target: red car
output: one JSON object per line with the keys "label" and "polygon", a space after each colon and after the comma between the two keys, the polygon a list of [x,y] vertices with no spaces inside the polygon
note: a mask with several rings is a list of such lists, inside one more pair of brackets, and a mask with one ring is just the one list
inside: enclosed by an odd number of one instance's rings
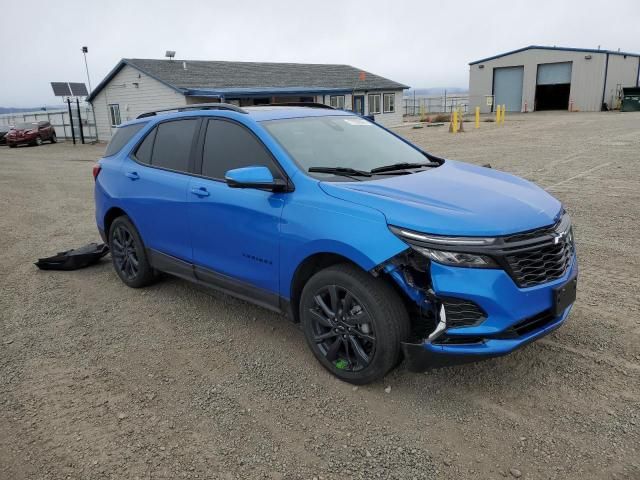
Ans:
{"label": "red car", "polygon": [[48,141],[51,143],[56,143],[57,139],[55,130],[49,122],[45,121],[39,121],[37,122],[30,122],[18,124],[11,128],[11,129],[5,137],[7,143],[9,147],[14,148],[20,144],[41,145],[43,141]]}

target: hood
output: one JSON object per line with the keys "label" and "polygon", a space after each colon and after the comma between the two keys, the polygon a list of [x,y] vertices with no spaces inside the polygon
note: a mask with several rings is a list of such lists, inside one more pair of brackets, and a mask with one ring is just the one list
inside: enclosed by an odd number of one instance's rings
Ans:
{"label": "hood", "polygon": [[561,211],[561,203],[541,188],[521,178],[491,169],[455,161],[447,160],[442,166],[414,174],[396,176],[379,180],[359,182],[321,182],[320,187],[331,196],[377,209],[385,215],[389,224],[426,233],[468,236],[497,236],[530,230],[554,223]]}

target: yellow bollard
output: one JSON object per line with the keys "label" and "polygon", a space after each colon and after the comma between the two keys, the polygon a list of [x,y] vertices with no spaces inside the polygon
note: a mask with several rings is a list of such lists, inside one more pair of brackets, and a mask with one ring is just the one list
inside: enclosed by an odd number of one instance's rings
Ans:
{"label": "yellow bollard", "polygon": [[458,113],[457,109],[453,111],[453,116],[452,123],[453,127],[452,131],[453,133],[457,133],[458,129]]}
{"label": "yellow bollard", "polygon": [[475,127],[476,129],[479,128],[480,124],[480,107],[476,106],[478,107],[475,107]]}
{"label": "yellow bollard", "polygon": [[504,125],[506,110],[506,105],[503,104],[502,106],[501,123],[503,125]]}
{"label": "yellow bollard", "polygon": [[500,105],[496,105],[496,108],[495,115],[496,113],[495,122],[498,126],[500,123],[501,106]]}

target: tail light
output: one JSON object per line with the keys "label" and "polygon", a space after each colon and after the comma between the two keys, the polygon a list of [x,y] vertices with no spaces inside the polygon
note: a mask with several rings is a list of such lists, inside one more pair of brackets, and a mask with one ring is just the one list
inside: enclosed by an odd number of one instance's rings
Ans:
{"label": "tail light", "polygon": [[93,170],[92,170],[94,181],[96,180],[101,170],[101,165],[98,163],[97,163],[93,166]]}

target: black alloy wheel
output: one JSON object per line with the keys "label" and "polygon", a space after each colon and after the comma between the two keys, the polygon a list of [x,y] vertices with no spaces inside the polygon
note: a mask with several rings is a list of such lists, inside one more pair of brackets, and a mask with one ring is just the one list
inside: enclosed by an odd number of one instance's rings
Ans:
{"label": "black alloy wheel", "polygon": [[135,279],[139,272],[139,259],[135,248],[133,236],[124,225],[117,225],[114,230],[110,248],[115,264],[117,270],[121,276],[129,280]]}
{"label": "black alloy wheel", "polygon": [[116,272],[120,279],[127,285],[133,288],[137,288],[145,286],[151,283],[155,280],[156,274],[148,261],[145,248],[141,238],[137,230],[130,220],[125,216],[121,216],[114,220],[109,229],[109,244],[113,265]]}
{"label": "black alloy wheel", "polygon": [[319,271],[308,280],[302,291],[299,304],[299,314],[307,343],[322,366],[341,380],[355,384],[366,384],[380,379],[397,364],[401,357],[400,344],[408,338],[410,328],[408,312],[402,300],[386,279],[374,276],[352,264],[337,264]]}
{"label": "black alloy wheel", "polygon": [[375,352],[376,340],[372,320],[357,297],[346,288],[335,285],[329,285],[318,290],[314,295],[314,305],[309,311],[312,321],[313,340],[327,360],[334,365],[337,369],[349,372],[356,372],[368,367]]}

